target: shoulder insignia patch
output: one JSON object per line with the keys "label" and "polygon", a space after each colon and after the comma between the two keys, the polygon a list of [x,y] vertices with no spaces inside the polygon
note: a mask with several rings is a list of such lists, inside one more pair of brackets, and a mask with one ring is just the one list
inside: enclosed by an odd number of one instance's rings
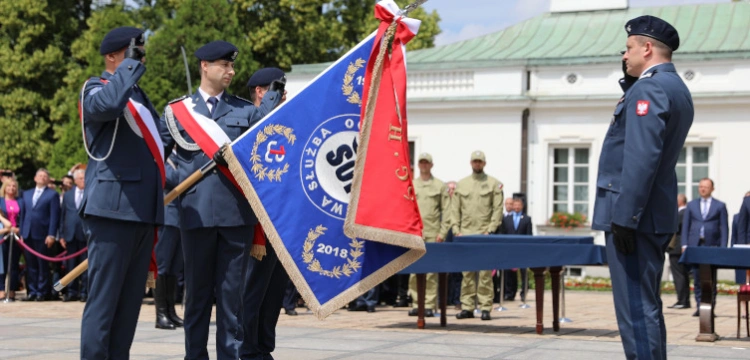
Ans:
{"label": "shoulder insignia patch", "polygon": [[168,102],[169,104],[181,101],[189,97],[186,95],[184,95],[180,97],[172,100]]}
{"label": "shoulder insignia patch", "polygon": [[650,102],[647,100],[639,100],[636,105],[636,115],[640,116],[644,116],[648,114]]}

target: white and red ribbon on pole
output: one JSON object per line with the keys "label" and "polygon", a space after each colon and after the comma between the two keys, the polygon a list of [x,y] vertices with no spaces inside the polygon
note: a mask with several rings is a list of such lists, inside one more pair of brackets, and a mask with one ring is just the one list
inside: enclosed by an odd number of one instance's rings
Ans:
{"label": "white and red ribbon on pole", "polygon": [[[384,75],[388,74],[393,80],[394,90],[397,97],[397,103],[401,120],[406,119],[406,44],[417,35],[421,22],[422,21],[401,15],[402,11],[393,0],[384,0],[377,3],[375,7],[375,17],[381,20],[377,33],[376,38],[366,71],[366,79],[371,79],[375,61],[380,51],[380,44],[384,37],[388,27],[395,22],[396,24],[396,29],[392,44],[392,50],[390,58],[385,55],[383,64],[384,70]],[[370,83],[365,81],[363,94],[369,93],[369,87]],[[366,103],[366,95],[363,99],[362,107],[364,110]]]}

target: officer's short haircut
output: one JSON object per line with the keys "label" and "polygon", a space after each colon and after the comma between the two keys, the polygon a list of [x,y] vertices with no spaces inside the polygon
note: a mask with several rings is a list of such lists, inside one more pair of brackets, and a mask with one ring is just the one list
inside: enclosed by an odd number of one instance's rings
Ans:
{"label": "officer's short haircut", "polygon": [[635,35],[637,40],[640,45],[644,45],[647,42],[651,42],[655,50],[668,60],[672,60],[672,52],[671,48],[662,42],[650,37],[645,36],[641,35]]}
{"label": "officer's short haircut", "polygon": [[687,203],[687,198],[685,194],[680,193],[677,198],[678,200],[678,202],[685,204]]}
{"label": "officer's short haircut", "polygon": [[746,197],[750,196],[750,191],[749,191],[745,193],[745,197]]}

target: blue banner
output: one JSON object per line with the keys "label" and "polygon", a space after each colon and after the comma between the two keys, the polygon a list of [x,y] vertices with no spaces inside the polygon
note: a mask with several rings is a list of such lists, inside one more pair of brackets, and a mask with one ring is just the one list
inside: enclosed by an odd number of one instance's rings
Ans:
{"label": "blue banner", "polygon": [[311,310],[320,318],[325,317],[414,261],[419,256],[405,256],[411,249],[368,240],[347,237],[343,230],[349,203],[359,139],[361,101],[365,70],[375,38],[373,33],[317,77],[301,91],[277,108],[232,144],[230,153],[226,157],[235,178],[243,189],[280,260]]}

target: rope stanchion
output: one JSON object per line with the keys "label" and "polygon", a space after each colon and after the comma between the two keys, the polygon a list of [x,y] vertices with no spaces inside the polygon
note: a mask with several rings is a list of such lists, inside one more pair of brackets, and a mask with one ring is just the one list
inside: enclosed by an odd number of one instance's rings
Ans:
{"label": "rope stanchion", "polygon": [[16,301],[10,297],[10,293],[16,289],[11,289],[12,280],[13,246],[14,242],[18,242],[18,236],[14,233],[10,233],[4,237],[3,242],[7,239],[11,239],[9,245],[9,251],[7,269],[6,275],[5,290],[5,296],[4,303],[10,303]]}
{"label": "rope stanchion", "polygon": [[39,258],[47,261],[54,262],[60,262],[72,259],[77,257],[87,251],[87,247],[73,254],[67,256],[59,257],[67,252],[59,254],[54,257],[49,257],[39,253],[35,251],[27,245],[26,245],[22,239],[18,239],[17,243],[25,250]]}

